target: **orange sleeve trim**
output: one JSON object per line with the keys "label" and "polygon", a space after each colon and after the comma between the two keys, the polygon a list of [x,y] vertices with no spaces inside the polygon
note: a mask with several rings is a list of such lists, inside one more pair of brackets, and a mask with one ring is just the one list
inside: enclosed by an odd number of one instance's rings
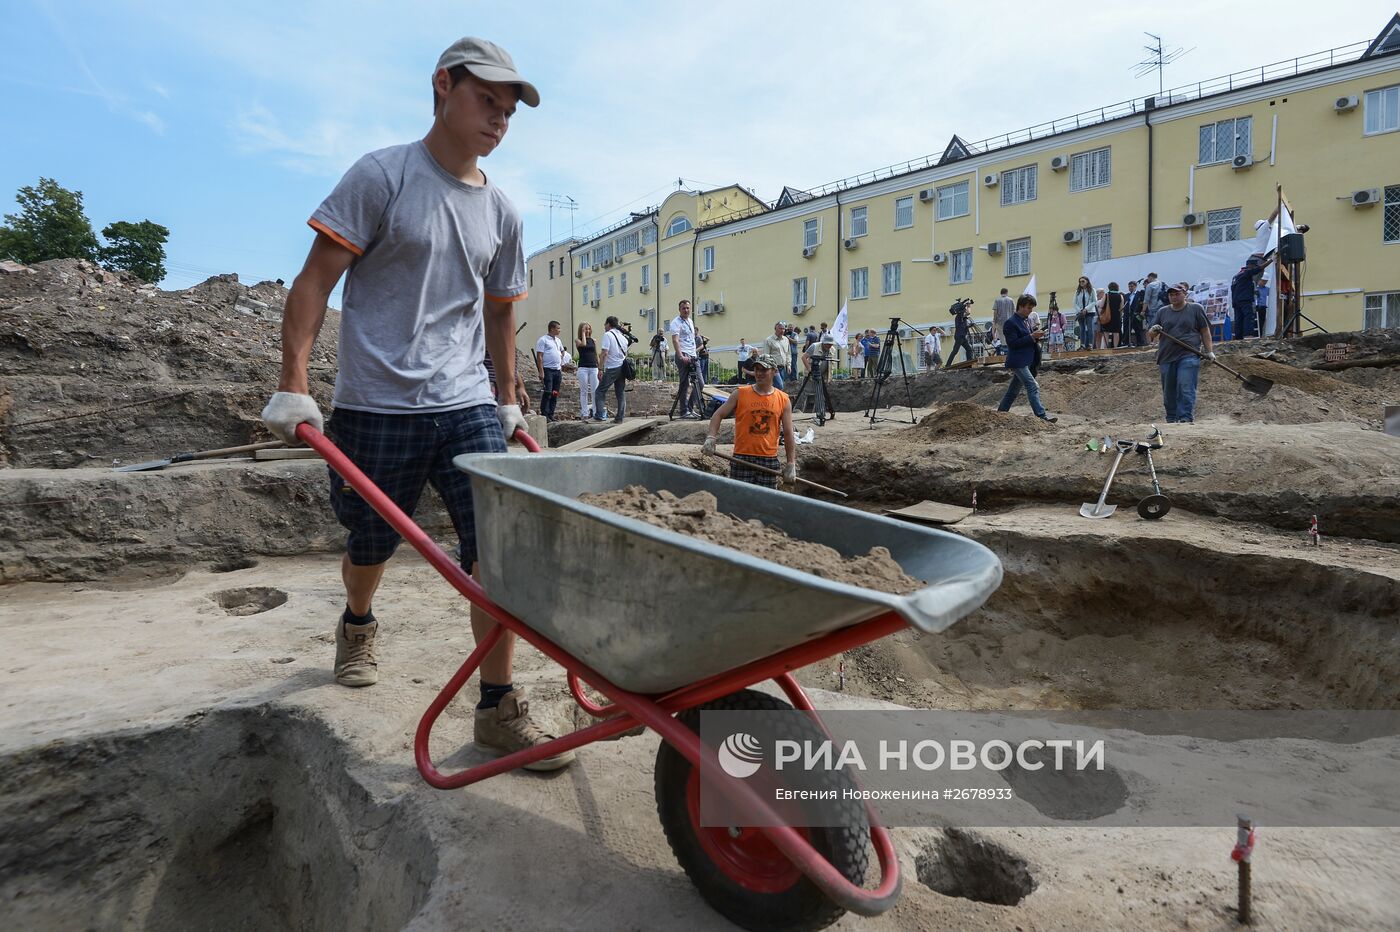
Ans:
{"label": "orange sleeve trim", "polygon": [[518,295],[509,297],[502,297],[486,293],[486,300],[501,303],[512,303],[524,300],[528,297],[528,292],[524,292]]}
{"label": "orange sleeve trim", "polygon": [[314,219],[308,219],[308,225],[319,232],[325,235],[339,245],[347,249],[357,256],[364,256],[364,250],[356,246],[321,222]]}

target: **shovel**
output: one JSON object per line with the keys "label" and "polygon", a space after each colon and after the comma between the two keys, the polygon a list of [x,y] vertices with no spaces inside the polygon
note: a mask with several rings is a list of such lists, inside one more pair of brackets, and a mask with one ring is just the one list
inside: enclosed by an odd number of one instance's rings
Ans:
{"label": "shovel", "polygon": [[[1272,380],[1257,376],[1246,376],[1216,360],[1206,360],[1212,362],[1232,375],[1243,383],[1246,389],[1261,396],[1267,395],[1274,385]],[[1204,354],[1182,341],[1170,335],[1163,330],[1159,334],[1204,359],[1208,359]]]}
{"label": "shovel", "polygon": [[[781,477],[781,471],[768,468],[760,465],[739,460],[722,452],[716,451],[711,454],[721,459],[753,469],[757,471]],[[799,476],[796,482],[844,498],[848,497],[847,493],[805,479]]]}
{"label": "shovel", "polygon": [[282,441],[270,441],[266,442],[199,452],[183,452],[169,458],[118,467],[114,471],[123,472],[146,471],[160,469],[173,464],[188,462],[286,446]]}
{"label": "shovel", "polygon": [[1133,449],[1134,441],[1117,441],[1117,453],[1100,495],[1096,503],[1085,503],[1081,505],[1080,514],[1085,517],[1092,518],[1107,518],[1113,515],[1116,510],[1116,505],[1106,505],[1106,499],[1114,478],[1125,453]]}

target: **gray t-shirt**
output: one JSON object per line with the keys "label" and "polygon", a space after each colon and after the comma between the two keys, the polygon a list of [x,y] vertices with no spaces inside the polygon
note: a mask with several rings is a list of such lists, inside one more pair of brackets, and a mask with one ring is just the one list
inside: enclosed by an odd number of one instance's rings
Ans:
{"label": "gray t-shirt", "polygon": [[1002,326],[1015,310],[1015,301],[1008,296],[999,296],[993,303],[993,322],[999,333]]}
{"label": "gray t-shirt", "polygon": [[472,186],[461,182],[439,166],[421,141],[376,151],[361,157],[309,219],[310,225],[355,252],[344,287],[334,407],[381,413],[436,412],[494,403],[485,365],[483,299],[517,301],[527,293],[520,215],[495,185]]}
{"label": "gray t-shirt", "polygon": [[[1157,321],[1164,329],[1165,333],[1178,339],[1199,351],[1202,347],[1201,330],[1210,326],[1204,309],[1201,305],[1188,301],[1179,311],[1168,304],[1160,310]],[[1194,355],[1187,350],[1163,336],[1159,335],[1156,360],[1158,364],[1171,362]]]}

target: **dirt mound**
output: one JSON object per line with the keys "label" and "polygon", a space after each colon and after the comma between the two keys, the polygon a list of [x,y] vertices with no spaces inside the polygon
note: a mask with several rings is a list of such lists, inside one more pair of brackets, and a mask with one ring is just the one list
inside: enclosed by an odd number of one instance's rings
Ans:
{"label": "dirt mound", "polygon": [[1009,412],[1000,412],[984,405],[967,402],[952,402],[941,407],[921,420],[917,426],[932,440],[963,440],[994,432],[1000,435],[1030,436],[1055,430],[1055,425],[1032,416]]}

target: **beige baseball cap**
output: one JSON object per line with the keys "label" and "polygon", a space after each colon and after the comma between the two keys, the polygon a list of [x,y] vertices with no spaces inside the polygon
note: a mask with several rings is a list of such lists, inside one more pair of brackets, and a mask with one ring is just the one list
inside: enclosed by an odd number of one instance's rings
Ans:
{"label": "beige baseball cap", "polygon": [[484,81],[517,85],[521,102],[531,107],[538,107],[540,100],[539,91],[519,74],[509,53],[498,45],[478,37],[464,37],[455,42],[442,53],[434,70],[434,75],[439,70],[452,68],[463,64],[472,75]]}

